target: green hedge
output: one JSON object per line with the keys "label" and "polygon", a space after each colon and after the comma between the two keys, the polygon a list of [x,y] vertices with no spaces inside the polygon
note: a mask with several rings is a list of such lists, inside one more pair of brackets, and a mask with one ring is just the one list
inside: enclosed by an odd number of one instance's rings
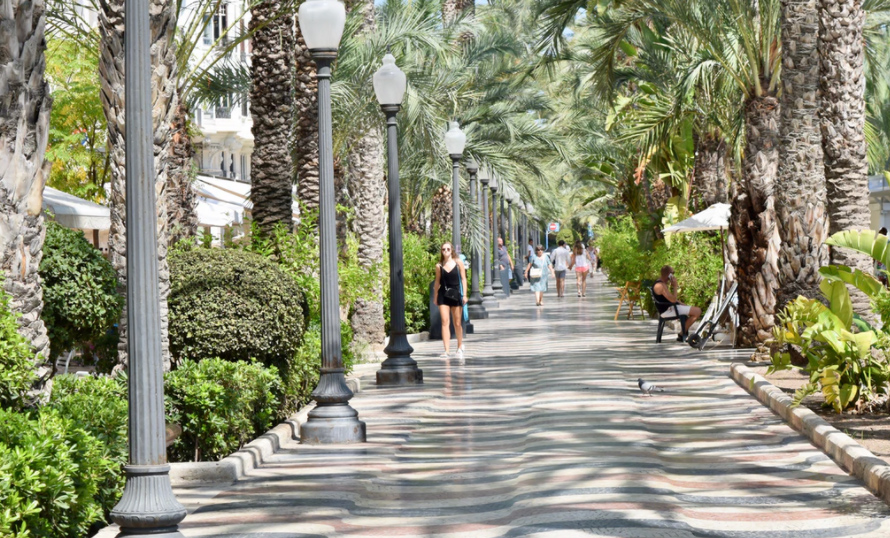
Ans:
{"label": "green hedge", "polygon": [[52,360],[70,349],[95,348],[97,344],[101,346],[100,355],[116,354],[117,338],[110,339],[105,336],[119,320],[124,302],[123,297],[117,292],[118,282],[116,274],[110,262],[85,239],[81,231],[67,229],[50,220],[47,224],[47,232],[43,258],[39,270],[42,282],[44,303],[42,318],[46,324],[50,340]]}
{"label": "green hedge", "polygon": [[36,375],[34,371],[34,352],[26,338],[19,334],[17,316],[9,308],[9,298],[3,288],[3,281],[0,277],[0,408],[11,409],[22,409],[27,403],[27,395],[36,380]]}
{"label": "green hedge", "polygon": [[178,369],[165,375],[167,420],[182,425],[183,433],[167,451],[171,461],[215,461],[229,455],[273,426],[277,417],[282,384],[276,367],[265,368],[260,364],[241,361],[233,362],[220,359],[206,359],[199,362],[185,360]]}
{"label": "green hedge", "polygon": [[174,251],[169,258],[171,281],[169,328],[171,352],[179,360],[201,360],[207,357],[216,357],[231,361],[256,359],[267,365],[282,365],[298,351],[304,327],[302,295],[298,285],[274,263],[260,255],[242,250],[194,248],[188,251]]}

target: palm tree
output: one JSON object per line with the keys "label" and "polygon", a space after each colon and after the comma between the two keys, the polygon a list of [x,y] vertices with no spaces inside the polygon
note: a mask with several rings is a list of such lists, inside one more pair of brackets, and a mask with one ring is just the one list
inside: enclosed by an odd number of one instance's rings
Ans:
{"label": "palm tree", "polygon": [[[291,146],[291,157],[294,168],[294,177],[297,188],[297,195],[303,210],[317,211],[319,206],[318,119],[317,87],[316,74],[317,68],[306,45],[297,20],[295,27],[293,101],[295,120],[293,126],[293,142]],[[296,12],[293,18],[298,19]]]}
{"label": "palm tree", "polygon": [[[109,238],[109,253],[120,280],[123,292],[126,288],[125,145],[124,102],[125,67],[123,59],[124,15],[124,0],[99,0],[99,15],[100,51],[99,66],[102,91],[100,96],[107,120],[109,147],[111,158],[111,226]],[[170,275],[166,259],[167,249],[167,220],[166,216],[167,158],[170,152],[170,127],[173,118],[175,85],[174,24],[173,2],[169,0],[152,0],[151,34],[152,40],[152,76],[153,94],[156,189],[158,213],[158,257],[162,350],[165,367],[169,368],[171,364],[169,349],[167,299],[170,288]],[[121,367],[128,363],[127,330],[127,312],[125,306],[119,326],[120,338],[118,359]]]}
{"label": "palm tree", "polygon": [[[349,202],[354,212],[351,223],[352,229],[358,240],[358,261],[363,267],[370,268],[380,263],[383,258],[387,224],[384,208],[386,197],[385,175],[383,166],[384,140],[379,121],[380,114],[374,109],[370,122],[359,128],[360,134],[347,151],[346,164],[348,179]],[[350,320],[358,347],[383,345],[385,335],[383,284],[382,279],[378,278],[369,284],[373,294],[372,298],[361,297],[356,300],[353,314]],[[365,39],[377,30],[373,0],[363,0],[358,2],[349,2],[346,8],[350,11],[351,24],[358,24],[358,28],[349,34],[356,36],[356,42]],[[347,43],[345,55],[354,55]],[[371,109],[375,108],[376,101],[370,100]]]}
{"label": "palm tree", "polygon": [[[822,66],[820,85],[822,101],[821,129],[829,219],[829,234],[850,229],[869,229],[866,144],[865,137],[865,88],[863,27],[865,23],[865,13],[862,0],[819,0],[819,55]],[[831,262],[857,268],[867,273],[871,271],[871,263],[868,257],[848,249],[831,248]],[[853,290],[851,297],[855,311],[865,313],[869,308],[869,300],[863,293]]]}
{"label": "palm tree", "polygon": [[824,242],[828,235],[828,214],[826,208],[825,173],[822,161],[822,141],[818,120],[821,103],[819,99],[818,0],[782,0],[781,24],[782,46],[781,142],[779,150],[779,165],[775,188],[778,217],[777,223],[781,242],[779,253],[779,286],[776,309],[780,310],[799,295],[814,298],[820,297],[818,269],[828,262],[828,249]]}
{"label": "palm tree", "polygon": [[46,328],[40,318],[43,307],[42,291],[38,271],[42,256],[45,228],[42,211],[42,194],[50,166],[45,160],[51,104],[50,90],[44,78],[45,65],[44,6],[43,1],[2,0],[0,15],[0,33],[5,44],[2,65],[5,80],[0,92],[0,108],[3,120],[0,130],[0,160],[3,164],[0,173],[0,275],[4,289],[11,295],[10,309],[19,315],[19,332],[30,341],[36,352],[35,364],[39,390],[53,373],[49,360],[49,344]]}
{"label": "palm tree", "polygon": [[253,53],[251,65],[251,76],[252,82],[250,92],[252,127],[255,143],[251,158],[251,200],[253,204],[252,217],[262,232],[269,234],[276,225],[283,225],[288,229],[292,229],[292,204],[291,187],[293,179],[293,168],[289,146],[293,116],[292,72],[293,68],[293,58],[288,52],[294,48],[294,20],[291,14],[283,10],[281,0],[264,0],[253,5],[251,12],[250,30],[253,35]]}

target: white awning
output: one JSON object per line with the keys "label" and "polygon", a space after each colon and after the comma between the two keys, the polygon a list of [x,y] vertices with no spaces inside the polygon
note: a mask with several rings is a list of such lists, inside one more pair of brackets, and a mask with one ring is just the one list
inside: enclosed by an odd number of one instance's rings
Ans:
{"label": "white awning", "polygon": [[93,229],[100,230],[108,230],[110,226],[110,208],[88,201],[50,187],[45,187],[43,194],[43,208],[53,213],[56,221],[64,227],[85,230]]}
{"label": "white awning", "polygon": [[718,203],[686,219],[663,230],[666,233],[682,232],[705,231],[716,231],[724,228],[728,228],[730,215],[730,204]]}
{"label": "white awning", "polygon": [[209,199],[199,198],[197,204],[197,214],[199,226],[224,227],[240,224],[242,221],[243,209],[235,205]]}

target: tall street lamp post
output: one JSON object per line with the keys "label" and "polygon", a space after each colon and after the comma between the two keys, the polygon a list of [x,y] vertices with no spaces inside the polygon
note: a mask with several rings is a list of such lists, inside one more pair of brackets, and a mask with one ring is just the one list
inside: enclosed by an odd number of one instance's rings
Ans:
{"label": "tall street lamp post", "polygon": [[492,225],[491,247],[493,259],[492,268],[492,287],[495,298],[500,300],[508,298],[504,292],[500,276],[500,268],[498,247],[497,240],[499,236],[499,226],[498,217],[499,213],[497,201],[497,195],[499,188],[497,177],[493,174],[491,174],[490,189],[492,197],[491,203]]}
{"label": "tall street lamp post", "polygon": [[491,258],[490,242],[489,209],[489,183],[491,179],[491,175],[488,167],[483,167],[479,177],[481,185],[479,202],[483,221],[483,234],[482,249],[483,257],[482,262],[484,278],[484,284],[482,292],[483,301],[482,304],[487,309],[499,308],[499,303],[494,295]]}
{"label": "tall street lamp post", "polygon": [[157,231],[151,86],[149,0],[128,0],[125,5],[125,16],[128,23],[124,46],[127,69],[125,82],[126,122],[126,167],[127,285],[128,338],[129,462],[125,467],[126,481],[123,495],[109,515],[121,528],[119,536],[181,538],[177,525],[186,517],[186,511],[173,494],[166,457],[163,386],[157,255]]}
{"label": "tall street lamp post", "polygon": [[[507,231],[505,239],[505,248],[507,248],[509,252],[512,247],[515,247],[515,241],[513,236],[514,226],[512,207],[515,197],[515,191],[510,187],[508,191],[507,204],[508,202],[507,213],[507,218],[508,222]],[[515,255],[515,250],[511,253],[511,257],[514,261],[514,280],[518,280],[515,276],[515,267],[517,264],[518,260]]]}
{"label": "tall street lamp post", "polygon": [[[468,300],[468,314],[471,319],[486,319],[490,316],[483,304],[483,297],[480,291],[479,285],[480,279],[480,272],[482,264],[480,259],[481,255],[481,249],[477,247],[473,250],[471,264],[472,268],[471,283],[471,294]],[[471,200],[478,204],[479,202],[479,191],[477,183],[477,176],[478,166],[474,159],[470,159],[466,165],[470,180],[470,190]]]}
{"label": "tall street lamp post", "polygon": [[395,64],[395,58],[389,53],[383,57],[383,66],[373,75],[373,85],[377,99],[386,118],[387,136],[387,165],[389,204],[390,316],[391,324],[389,341],[384,350],[387,357],[376,374],[377,386],[397,386],[423,383],[423,373],[411,355],[414,350],[407,340],[405,314],[405,293],[404,284],[400,186],[398,152],[398,134],[396,116],[400,109],[407,86],[406,76]]}
{"label": "tall street lamp post", "polygon": [[452,160],[452,209],[453,213],[452,226],[452,242],[453,252],[456,256],[462,253],[461,247],[460,210],[460,188],[459,165],[464,149],[466,141],[466,136],[460,128],[458,122],[451,122],[449,130],[445,133],[445,142],[446,148]]}
{"label": "tall street lamp post", "polygon": [[299,25],[310,53],[317,65],[319,144],[319,219],[322,365],[320,379],[312,395],[317,405],[309,414],[300,432],[301,442],[309,444],[357,443],[366,441],[366,426],[358,417],[358,413],[347,403],[354,395],[346,384],[343,365],[339,307],[339,297],[333,173],[333,151],[331,113],[331,66],[336,57],[345,22],[345,7],[341,2],[334,0],[307,0],[299,7]]}

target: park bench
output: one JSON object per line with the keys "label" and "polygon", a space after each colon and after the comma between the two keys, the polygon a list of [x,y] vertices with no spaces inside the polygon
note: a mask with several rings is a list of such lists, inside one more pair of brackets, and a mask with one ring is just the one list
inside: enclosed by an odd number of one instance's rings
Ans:
{"label": "park bench", "polygon": [[[680,320],[683,341],[687,335],[686,326],[687,316],[678,314],[677,303],[668,301],[654,292],[654,284],[650,289],[651,296],[658,312],[658,325],[657,330],[656,343],[661,343],[665,324],[669,321]],[[673,309],[673,315],[665,317],[661,315]]]}
{"label": "park bench", "polygon": [[640,311],[641,317],[644,317],[641,302],[640,294],[642,283],[638,281],[627,281],[623,288],[616,288],[619,294],[617,298],[619,302],[617,311],[613,320],[617,320],[623,305],[627,304],[628,308],[627,319],[633,319],[634,313],[634,306],[638,307]]}

